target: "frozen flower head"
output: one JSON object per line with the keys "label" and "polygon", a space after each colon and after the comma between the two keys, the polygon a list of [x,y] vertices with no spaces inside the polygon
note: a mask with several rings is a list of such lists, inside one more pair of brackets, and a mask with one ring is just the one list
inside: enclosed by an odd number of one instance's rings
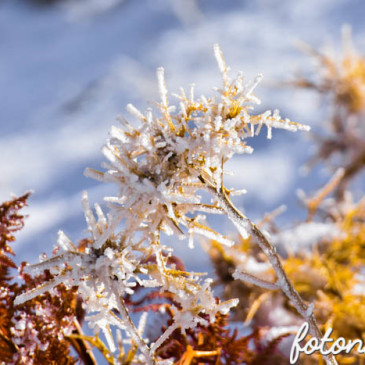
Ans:
{"label": "frozen flower head", "polygon": [[230,80],[225,62],[219,46],[215,44],[214,51],[223,80],[222,88],[216,89],[217,95],[211,98],[201,97],[195,100],[192,86],[188,96],[181,88],[181,93],[175,96],[178,100],[178,106],[169,104],[163,68],[157,69],[157,75],[161,101],[156,112],[150,109],[144,114],[132,105],[127,105],[127,110],[139,120],[139,126],[135,127],[121,117],[121,127],[112,127],[109,139],[102,151],[109,162],[103,166],[108,170],[104,173],[87,168],[86,175],[105,182],[115,182],[119,188],[118,196],[106,199],[113,204],[112,210],[115,222],[119,222],[125,217],[127,221],[126,225],[139,229],[146,225],[169,233],[176,232],[181,234],[180,225],[190,226],[186,213],[201,208],[201,199],[195,192],[203,187],[202,178],[215,186],[221,186],[224,165],[234,154],[251,153],[253,149],[247,145],[246,140],[259,134],[263,124],[267,127],[269,139],[273,128],[282,128],[294,131],[308,127],[280,118],[278,111],[256,115],[252,112],[254,104],[260,101],[252,92],[261,79],[261,74],[252,82],[245,84],[241,72],[234,80]]}

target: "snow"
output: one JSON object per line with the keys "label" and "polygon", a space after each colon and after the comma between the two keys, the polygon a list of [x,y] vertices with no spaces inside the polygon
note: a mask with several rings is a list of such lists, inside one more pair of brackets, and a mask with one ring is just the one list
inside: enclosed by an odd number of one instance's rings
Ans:
{"label": "snow", "polygon": [[298,225],[293,229],[285,230],[277,234],[272,236],[272,240],[276,245],[280,245],[287,249],[290,252],[296,252],[301,249],[305,249],[310,251],[313,246],[317,243],[324,239],[330,240],[332,238],[338,237],[341,233],[337,225],[333,223],[328,223],[311,222],[307,223],[302,223]]}
{"label": "snow", "polygon": [[[15,249],[23,254],[19,261],[26,259],[32,261],[56,242],[57,230],[62,229],[72,236],[81,238],[84,227],[81,205],[81,192],[87,188],[92,201],[100,201],[107,188],[84,178],[82,172],[86,166],[98,167],[101,160],[100,149],[116,114],[125,114],[125,105],[132,103],[142,112],[158,96],[158,85],[155,79],[155,68],[164,66],[169,91],[177,91],[180,86],[186,87],[192,82],[196,83],[195,95],[210,94],[210,86],[219,84],[219,72],[212,56],[213,45],[219,42],[233,73],[242,68],[246,81],[263,72],[265,78],[255,91],[262,100],[263,110],[278,106],[282,115],[296,121],[313,122],[320,119],[317,100],[307,94],[272,88],[272,81],[286,79],[299,68],[310,69],[311,63],[294,48],[294,39],[300,39],[319,47],[329,40],[336,41],[343,23],[352,24],[356,45],[364,37],[365,27],[361,17],[365,5],[360,1],[333,0],[297,2],[260,0],[255,2],[239,1],[189,1],[189,7],[184,6],[182,1],[153,0],[145,1],[109,1],[109,10],[84,0],[84,11],[72,7],[72,1],[68,2],[67,10],[62,6],[36,7],[25,1],[3,0],[0,5],[0,51],[2,55],[0,66],[0,175],[0,200],[7,200],[11,191],[18,195],[29,189],[35,190],[26,213],[31,215]],[[236,171],[236,177],[226,177],[226,185],[247,189],[248,193],[239,201],[248,215],[258,216],[280,204],[289,202],[287,217],[295,212],[295,188],[299,186],[306,189],[316,188],[328,178],[322,173],[310,180],[300,177],[297,171],[310,152],[303,136],[282,135],[287,132],[273,131],[272,142],[263,138],[258,141],[253,155],[240,157],[232,161],[231,169]],[[190,14],[187,8],[200,10]]]}

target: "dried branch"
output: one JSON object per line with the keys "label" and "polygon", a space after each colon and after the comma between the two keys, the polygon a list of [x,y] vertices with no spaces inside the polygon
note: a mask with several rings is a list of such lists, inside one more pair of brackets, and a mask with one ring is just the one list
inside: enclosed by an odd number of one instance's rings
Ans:
{"label": "dried branch", "polygon": [[[215,197],[220,205],[225,211],[228,217],[236,227],[240,233],[243,232],[245,238],[247,235],[247,230],[249,231],[253,238],[267,257],[279,279],[276,284],[284,293],[298,312],[309,325],[311,335],[320,341],[323,336],[318,326],[312,311],[312,307],[307,305],[296,290],[285,272],[278,254],[275,248],[251,220],[246,217],[234,206],[232,202],[223,190],[215,189],[210,187],[211,192]],[[327,364],[332,365],[338,364],[335,358],[332,354],[324,356]],[[201,176],[201,180],[205,181]]]}

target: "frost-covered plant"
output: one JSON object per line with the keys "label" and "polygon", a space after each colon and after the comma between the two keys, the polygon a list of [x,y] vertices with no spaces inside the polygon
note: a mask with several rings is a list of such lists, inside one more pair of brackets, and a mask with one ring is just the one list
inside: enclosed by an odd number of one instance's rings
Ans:
{"label": "frost-covered plant", "polygon": [[163,345],[159,348],[158,353],[162,358],[173,359],[175,364],[187,365],[188,364],[196,365],[201,364],[219,364],[235,365],[248,364],[263,364],[280,365],[287,362],[278,349],[279,345],[283,339],[292,333],[280,333],[268,340],[269,328],[257,328],[246,336],[239,336],[237,329],[230,331],[228,327],[229,324],[227,316],[219,315],[214,322],[205,327],[199,325],[196,329],[186,331],[185,335],[176,330]]}
{"label": "frost-covered plant", "polygon": [[330,110],[327,118],[327,132],[322,136],[318,136],[319,148],[314,160],[324,160],[338,167],[345,167],[344,176],[337,188],[337,196],[341,201],[349,181],[363,170],[365,165],[365,57],[356,50],[351,40],[351,29],[347,26],[342,29],[342,54],[338,56],[332,54],[336,52],[320,52],[307,45],[303,45],[304,51],[317,61],[318,66],[317,71],[308,76],[300,76],[293,83],[295,87],[312,89],[324,97],[326,107]]}
{"label": "frost-covered plant", "polygon": [[[52,275],[47,271],[36,277],[31,277],[23,273],[24,262],[19,268],[11,258],[14,254],[10,244],[15,241],[15,233],[23,227],[25,217],[18,211],[26,205],[29,193],[14,199],[0,205],[0,344],[0,358],[3,364],[74,364],[78,361],[70,352],[71,345],[76,352],[79,359],[88,364],[93,363],[93,359],[85,342],[80,339],[70,339],[71,334],[82,334],[80,325],[83,315],[75,288],[67,288],[60,284],[52,293],[45,293],[17,307],[14,303],[15,298],[22,293],[41,283],[51,279]],[[19,280],[14,283],[14,278],[11,274],[11,269],[18,269],[20,274]]]}
{"label": "frost-covered plant", "polygon": [[[363,197],[359,202],[354,202],[350,192],[346,193],[343,200],[339,202],[332,197],[327,197],[345,177],[345,169],[339,169],[329,183],[324,186],[313,198],[305,200],[309,213],[306,224],[313,224],[315,219],[321,219],[332,230],[331,234],[327,233],[313,240],[312,252],[308,253],[308,248],[304,247],[296,253],[290,253],[284,264],[286,270],[293,280],[302,296],[315,303],[315,315],[324,330],[333,328],[333,338],[344,337],[352,340],[360,338],[364,340],[365,332],[363,309],[365,303],[364,294],[365,280],[364,276],[365,224],[365,201]],[[342,353],[338,355],[339,363],[360,363],[364,361],[364,354],[353,352],[349,354]],[[308,363],[303,359],[304,364]]]}
{"label": "frost-covered plant", "polygon": [[[350,192],[345,190],[351,180],[362,171],[365,164],[364,154],[365,138],[364,120],[365,90],[365,66],[364,57],[359,55],[353,48],[348,28],[344,28],[343,55],[341,59],[309,49],[309,53],[317,59],[319,64],[319,72],[310,77],[300,77],[293,84],[303,88],[311,88],[324,95],[330,109],[328,118],[330,130],[319,139],[320,144],[315,159],[330,161],[332,166],[339,167],[329,182],[312,197],[307,197],[300,191],[300,196],[308,211],[308,216],[305,221],[297,223],[290,229],[284,230],[273,223],[274,217],[282,212],[282,207],[264,217],[259,226],[269,232],[271,239],[276,245],[283,256],[283,266],[301,296],[307,301],[314,304],[313,309],[322,331],[326,331],[329,327],[333,328],[333,338],[344,336],[350,339],[364,338],[363,314],[364,296],[363,257],[365,224],[363,199],[357,203],[353,202]],[[240,302],[235,313],[234,320],[243,320],[254,328],[261,325],[277,326],[286,325],[298,325],[301,321],[292,305],[278,288],[271,284],[275,278],[275,272],[255,243],[252,236],[247,239],[243,239],[231,248],[225,248],[217,241],[212,240],[209,251],[218,275],[218,283],[223,285],[225,297],[239,297]],[[364,354],[338,354],[339,363],[361,363]],[[300,361],[304,364],[318,363],[320,354],[309,357],[305,356]],[[241,277],[242,281],[233,280]]]}
{"label": "frost-covered plant", "polygon": [[[200,324],[210,323],[198,314],[203,313],[208,314],[210,320],[214,320],[218,312],[227,313],[230,307],[235,304],[234,300],[222,303],[217,303],[210,290],[210,280],[201,281],[194,273],[181,272],[168,266],[166,257],[152,247],[148,248],[145,241],[135,242],[127,241],[124,230],[118,235],[111,233],[99,249],[96,244],[98,238],[108,226],[107,221],[97,205],[96,210],[99,215],[97,222],[87,204],[87,198],[86,193],[83,199],[86,211],[86,216],[93,238],[82,252],[60,231],[59,236],[59,251],[56,256],[37,264],[24,268],[28,272],[37,275],[47,269],[54,275],[53,279],[20,296],[16,300],[16,304],[26,301],[54,288],[61,283],[70,287],[76,285],[85,310],[88,315],[85,319],[97,334],[101,330],[105,336],[111,353],[117,351],[110,327],[114,326],[125,331],[139,348],[142,353],[141,362],[153,363],[154,353],[160,344],[177,328],[184,330]],[[122,297],[127,294],[133,294],[133,288],[137,283],[145,288],[156,287],[174,294],[174,299],[181,307],[175,309],[174,322],[160,338],[156,343],[149,347],[141,334],[142,324],[138,330],[130,318],[128,310]],[[143,262],[145,258],[155,254],[157,265],[153,265]],[[158,244],[150,242],[152,246]],[[120,316],[114,313],[118,312]],[[125,241],[129,242],[128,246]]]}
{"label": "frost-covered plant", "polygon": [[[163,69],[159,67],[157,74],[161,101],[156,112],[149,108],[144,114],[130,104],[126,107],[139,123],[137,127],[120,117],[121,126],[112,128],[103,152],[108,161],[103,165],[105,172],[87,169],[86,175],[107,183],[111,182],[118,187],[118,195],[105,198],[109,209],[106,217],[99,205],[95,205],[96,218],[89,205],[86,192],[82,197],[87,225],[91,236],[80,250],[63,232],[59,233],[57,253],[51,258],[23,269],[31,275],[38,275],[48,269],[54,278],[17,297],[15,303],[21,304],[55,288],[61,283],[69,287],[76,286],[87,315],[86,320],[96,333],[104,332],[109,348],[108,358],[110,363],[127,360],[118,339],[119,354],[115,355],[117,348],[112,331],[113,327],[126,333],[133,348],[140,350],[133,358],[134,363],[152,364],[159,363],[171,363],[172,359],[160,359],[156,352],[177,328],[184,334],[198,326],[210,326],[220,314],[225,314],[239,302],[236,298],[221,302],[214,297],[211,287],[212,279],[202,279],[200,274],[178,270],[169,260],[173,249],[161,242],[161,233],[189,239],[189,246],[193,247],[194,235],[199,234],[215,240],[225,247],[232,247],[235,242],[207,226],[205,219],[199,212],[225,215],[232,221],[243,239],[250,237],[262,251],[276,274],[275,282],[266,282],[250,273],[241,273],[239,278],[269,289],[281,290],[299,313],[310,325],[310,333],[318,339],[322,336],[313,314],[313,306],[305,303],[287,276],[275,247],[267,236],[248,218],[235,208],[230,197],[241,192],[223,186],[224,164],[236,154],[253,153],[246,141],[258,135],[264,125],[267,129],[267,138],[271,138],[272,128],[281,128],[291,131],[308,130],[308,127],[280,117],[278,111],[253,114],[253,105],[260,102],[253,92],[261,78],[260,74],[252,83],[244,83],[242,72],[231,81],[220,47],[216,45],[214,50],[223,81],[222,88],[216,90],[216,96],[195,98],[192,86],[188,96],[183,90],[176,96],[179,102],[177,106],[169,104]],[[172,321],[160,337],[153,344],[143,337],[144,315],[137,329],[127,308],[125,297],[133,294],[137,285],[147,289],[154,288],[172,294],[175,304],[171,306]],[[336,364],[334,358],[330,355],[325,358],[328,364]],[[210,193],[211,201],[206,201],[202,194]]]}
{"label": "frost-covered plant", "polygon": [[[315,316],[323,332],[330,328],[334,329],[330,338],[344,337],[353,340],[365,337],[365,324],[363,312],[365,287],[364,273],[365,227],[365,203],[364,199],[354,204],[350,195],[346,193],[346,199],[340,203],[328,195],[334,192],[344,175],[344,169],[339,169],[328,183],[313,196],[304,200],[308,210],[307,221],[298,223],[291,229],[284,231],[276,227],[272,221],[281,209],[265,217],[261,224],[268,230],[285,258],[282,265],[301,296],[307,301],[314,304],[313,308]],[[263,325],[274,327],[286,324],[287,326],[298,325],[301,321],[296,310],[279,289],[266,283],[274,281],[275,273],[263,255],[256,248],[252,239],[248,238],[228,249],[223,249],[219,242],[213,241],[209,250],[219,278],[218,283],[224,286],[224,297],[236,296],[241,300],[234,320],[243,320],[254,328]],[[340,363],[362,363],[364,354],[354,352],[349,354],[342,353],[337,356]],[[320,354],[315,354],[311,357],[305,356],[301,358],[301,363],[306,364],[318,363]],[[233,281],[233,278],[242,278],[245,283]],[[261,279],[254,277],[248,273],[253,273]],[[277,314],[270,316],[270,311]]]}

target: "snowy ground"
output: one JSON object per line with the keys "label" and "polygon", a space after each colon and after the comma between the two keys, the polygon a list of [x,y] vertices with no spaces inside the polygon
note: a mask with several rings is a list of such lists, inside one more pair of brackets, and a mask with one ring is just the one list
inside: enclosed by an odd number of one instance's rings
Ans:
{"label": "snowy ground", "polygon": [[[217,0],[145,0],[99,0],[70,1],[41,7],[29,1],[3,0],[0,5],[0,201],[8,199],[11,192],[18,195],[29,189],[35,190],[28,209],[30,216],[15,248],[19,260],[35,261],[41,252],[50,252],[60,228],[76,240],[83,236],[84,224],[80,201],[81,191],[87,188],[92,201],[101,201],[103,196],[110,193],[110,187],[100,185],[82,176],[86,166],[98,168],[102,159],[100,149],[116,114],[125,114],[124,107],[130,101],[143,110],[156,98],[155,68],[164,65],[170,92],[196,82],[197,93],[211,94],[212,86],[218,86],[220,81],[212,50],[213,43],[220,43],[234,74],[241,68],[250,79],[261,71],[266,77],[255,93],[263,100],[258,112],[278,107],[284,116],[316,126],[323,117],[318,100],[312,95],[276,87],[278,82],[289,79],[297,70],[311,70],[312,63],[295,48],[295,41],[302,40],[317,47],[330,42],[338,49],[341,26],[346,23],[352,25],[356,45],[363,49],[365,30],[364,16],[365,3],[359,0],[298,0],[221,1]],[[295,195],[296,188],[300,187],[308,191],[317,187],[326,179],[325,171],[318,171],[310,177],[300,176],[299,169],[312,153],[305,135],[274,131],[272,142],[260,137],[255,143],[255,154],[235,159],[230,166],[236,175],[227,179],[227,185],[247,189],[248,193],[237,202],[251,217],[258,218],[264,213],[284,203],[288,205],[287,217],[299,217],[301,213]],[[190,255],[189,268],[202,270],[208,263],[198,255]],[[177,252],[184,256],[185,246]]]}

